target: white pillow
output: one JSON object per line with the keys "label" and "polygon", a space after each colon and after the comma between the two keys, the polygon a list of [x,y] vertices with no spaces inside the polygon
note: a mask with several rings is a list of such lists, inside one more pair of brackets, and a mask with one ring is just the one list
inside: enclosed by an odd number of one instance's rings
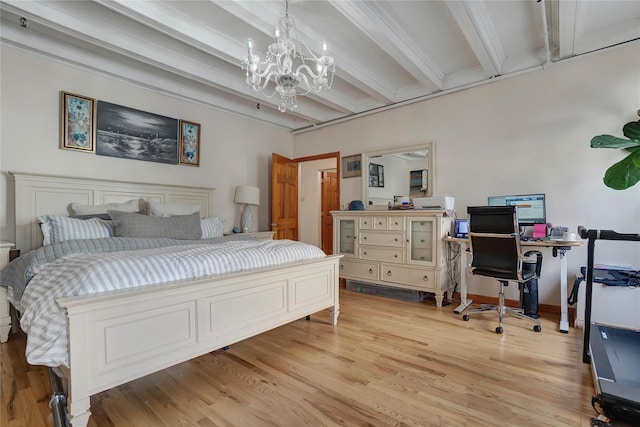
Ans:
{"label": "white pillow", "polygon": [[220,217],[207,217],[201,219],[202,239],[206,239],[210,238],[221,237],[224,235],[224,219]]}
{"label": "white pillow", "polygon": [[102,205],[85,205],[74,203],[71,204],[72,215],[81,215],[98,214],[107,213],[108,210],[115,210],[127,212],[138,212],[140,208],[138,199],[134,199],[121,203],[110,203]]}
{"label": "white pillow", "polygon": [[84,220],[64,216],[48,215],[44,215],[37,218],[41,225],[41,229],[43,233],[43,245],[47,245],[68,240],[88,239],[113,237],[115,234],[115,226],[112,221],[95,218]]}
{"label": "white pillow", "polygon": [[147,203],[147,215],[156,216],[190,215],[200,211],[200,205],[194,204],[175,203],[167,202],[156,202],[149,200]]}

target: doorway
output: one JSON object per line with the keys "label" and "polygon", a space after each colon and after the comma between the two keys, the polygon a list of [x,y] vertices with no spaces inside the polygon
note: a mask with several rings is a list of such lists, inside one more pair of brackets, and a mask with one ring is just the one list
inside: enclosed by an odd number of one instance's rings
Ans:
{"label": "doorway", "polygon": [[[287,159],[274,153],[272,166],[271,219],[271,228],[275,233],[276,238],[293,238],[320,247],[328,254],[332,252],[332,218],[329,211],[339,209],[339,165],[340,152],[325,154],[294,159]],[[326,181],[327,193],[323,195],[323,181]],[[288,165],[289,173],[284,174],[284,164]],[[294,168],[296,173],[295,178],[293,174]]]}

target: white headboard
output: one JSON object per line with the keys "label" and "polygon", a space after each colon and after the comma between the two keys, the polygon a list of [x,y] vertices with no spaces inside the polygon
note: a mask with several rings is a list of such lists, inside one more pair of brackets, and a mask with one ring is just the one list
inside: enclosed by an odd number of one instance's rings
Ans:
{"label": "white headboard", "polygon": [[90,178],[78,178],[9,172],[15,182],[15,200],[16,248],[25,253],[42,245],[42,234],[36,218],[41,215],[51,214],[58,215],[69,215],[71,203],[94,205],[125,202],[135,198],[140,199],[140,209],[144,209],[146,200],[161,202],[174,202],[201,205],[201,217],[213,215],[213,188],[193,187],[170,185],[138,183],[94,179]]}

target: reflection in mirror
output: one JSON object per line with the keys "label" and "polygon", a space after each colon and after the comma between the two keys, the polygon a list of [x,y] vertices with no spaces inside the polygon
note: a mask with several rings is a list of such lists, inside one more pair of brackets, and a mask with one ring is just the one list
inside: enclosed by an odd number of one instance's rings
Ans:
{"label": "reflection in mirror", "polygon": [[434,160],[435,156],[433,143],[429,142],[417,145],[367,153],[363,153],[362,163],[363,179],[363,196],[365,205],[375,205],[381,208],[390,204],[395,205],[407,204],[415,197],[428,197],[434,195],[435,182]]}

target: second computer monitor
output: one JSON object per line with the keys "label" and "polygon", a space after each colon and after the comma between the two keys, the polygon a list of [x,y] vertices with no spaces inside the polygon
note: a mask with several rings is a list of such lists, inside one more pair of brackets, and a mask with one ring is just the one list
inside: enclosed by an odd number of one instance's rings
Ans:
{"label": "second computer monitor", "polygon": [[546,211],[545,194],[539,194],[514,195],[504,196],[490,196],[488,199],[488,206],[506,206],[515,205],[517,208],[518,221],[520,226],[528,226],[536,224],[546,224]]}

